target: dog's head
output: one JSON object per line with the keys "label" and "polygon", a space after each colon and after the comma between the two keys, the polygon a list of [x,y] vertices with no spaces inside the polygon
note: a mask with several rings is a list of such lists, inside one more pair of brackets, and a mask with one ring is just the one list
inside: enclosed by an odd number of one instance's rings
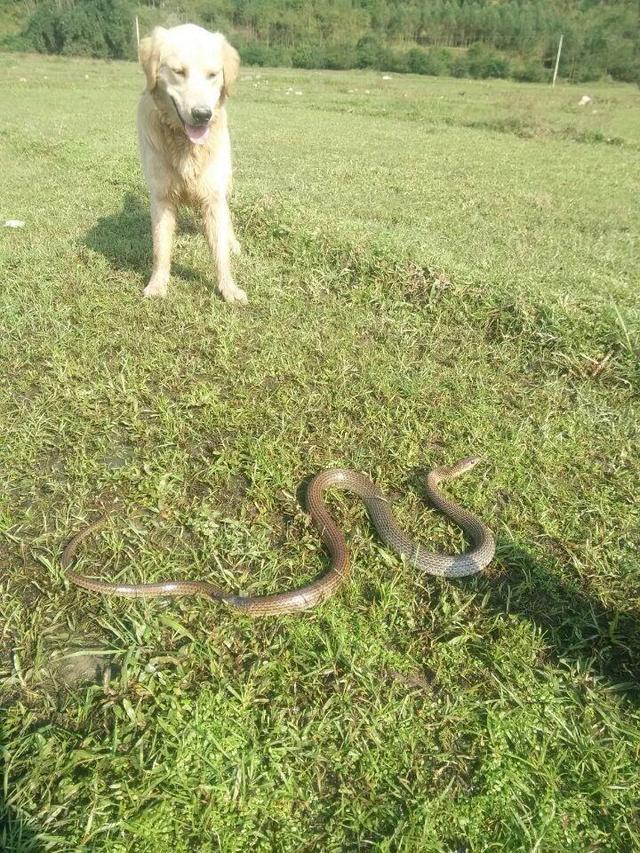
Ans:
{"label": "dog's head", "polygon": [[146,75],[147,89],[162,106],[171,123],[182,127],[190,141],[195,144],[204,144],[208,136],[210,123],[217,107],[221,105],[230,92],[230,86],[237,77],[240,60],[237,52],[220,33],[212,33],[190,23],[170,29],[156,27],[150,37],[141,40],[139,47],[139,58]]}

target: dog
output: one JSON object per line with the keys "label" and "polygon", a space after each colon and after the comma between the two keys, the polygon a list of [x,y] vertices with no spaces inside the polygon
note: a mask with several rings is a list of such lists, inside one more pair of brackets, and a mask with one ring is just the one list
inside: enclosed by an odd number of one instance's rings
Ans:
{"label": "dog", "polygon": [[247,295],[234,281],[231,269],[230,253],[239,253],[240,247],[234,233],[228,203],[232,180],[231,150],[225,103],[240,66],[239,55],[222,34],[210,32],[192,23],[168,29],[156,26],[150,37],[140,40],[139,59],[146,76],[146,87],[139,101],[137,123],[141,163],[150,195],[153,244],[153,267],[151,277],[144,291],[144,297],[165,297],[169,280],[172,244],[178,204],[186,204],[202,213],[206,238],[217,266],[217,283],[220,294],[228,303],[247,304]]}

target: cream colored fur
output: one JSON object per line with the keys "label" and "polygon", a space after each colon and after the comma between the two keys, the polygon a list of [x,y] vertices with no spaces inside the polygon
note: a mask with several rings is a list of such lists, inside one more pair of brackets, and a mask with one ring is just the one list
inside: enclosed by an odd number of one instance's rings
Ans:
{"label": "cream colored fur", "polygon": [[[146,75],[146,89],[139,102],[137,121],[141,161],[150,194],[153,242],[153,272],[143,294],[148,297],[163,297],[167,292],[177,205],[186,204],[202,213],[205,234],[216,263],[218,290],[227,302],[246,304],[248,296],[233,281],[229,252],[239,252],[240,248],[233,231],[228,203],[232,179],[231,151],[226,112],[224,104],[239,68],[239,56],[223,36],[192,25],[183,25],[172,29],[155,28],[151,37],[142,40],[139,49],[140,60]],[[187,133],[193,109],[207,106],[213,112],[206,140],[200,144],[192,142]]]}

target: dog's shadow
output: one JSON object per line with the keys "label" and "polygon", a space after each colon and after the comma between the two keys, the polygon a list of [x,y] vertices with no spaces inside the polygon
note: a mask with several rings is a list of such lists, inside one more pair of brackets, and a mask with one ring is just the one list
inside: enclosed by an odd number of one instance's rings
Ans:
{"label": "dog's shadow", "polygon": [[[153,259],[151,222],[148,204],[133,192],[128,192],[125,196],[120,212],[99,218],[95,225],[88,231],[83,240],[85,246],[103,255],[114,269],[134,272],[145,280],[150,277]],[[194,216],[189,211],[179,210],[175,234],[200,234],[201,230]],[[189,281],[203,282],[203,275],[190,267],[172,260],[172,274]]]}

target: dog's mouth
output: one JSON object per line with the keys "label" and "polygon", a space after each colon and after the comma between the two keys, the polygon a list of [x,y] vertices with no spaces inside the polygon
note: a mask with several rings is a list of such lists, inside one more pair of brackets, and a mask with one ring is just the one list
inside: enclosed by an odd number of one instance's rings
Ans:
{"label": "dog's mouth", "polygon": [[194,125],[183,122],[184,129],[187,136],[190,141],[195,144],[204,144],[208,137],[210,129],[209,123],[202,125]]}
{"label": "dog's mouth", "polygon": [[210,130],[210,122],[203,124],[196,125],[185,122],[181,114],[173,97],[171,97],[177,115],[184,129],[186,135],[190,142],[194,144],[201,145],[205,143],[208,137]]}

